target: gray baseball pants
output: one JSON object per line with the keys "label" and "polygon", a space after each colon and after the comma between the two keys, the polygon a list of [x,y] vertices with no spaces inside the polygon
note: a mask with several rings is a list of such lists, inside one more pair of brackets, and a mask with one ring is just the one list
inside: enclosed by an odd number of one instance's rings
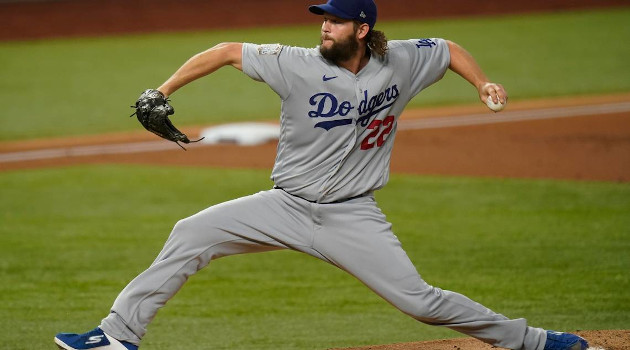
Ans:
{"label": "gray baseball pants", "polygon": [[511,319],[496,313],[460,294],[430,286],[420,276],[391,229],[391,225],[378,207],[372,194],[339,203],[317,204],[291,195],[280,189],[273,189],[213,206],[177,223],[159,255],[150,267],[127,285],[115,300],[112,311],[99,325],[104,331],[115,338],[137,344],[146,333],[146,328],[161,307],[176,294],[189,277],[208,264],[211,260],[230,255],[285,249],[291,249],[311,255],[347,271],[376,293],[401,311],[419,321],[432,325],[444,326],[499,347],[511,349],[542,350],[546,339],[545,330],[527,326],[526,319]]}

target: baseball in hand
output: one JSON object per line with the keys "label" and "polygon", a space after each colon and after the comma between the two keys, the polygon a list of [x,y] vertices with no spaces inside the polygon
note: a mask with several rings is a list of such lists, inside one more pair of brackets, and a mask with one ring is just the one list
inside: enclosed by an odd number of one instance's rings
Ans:
{"label": "baseball in hand", "polygon": [[494,103],[491,96],[487,96],[489,97],[486,100],[486,104],[488,107],[490,109],[495,112],[498,112],[504,109],[504,108],[507,103],[507,100],[505,103],[501,103],[500,100],[498,103]]}

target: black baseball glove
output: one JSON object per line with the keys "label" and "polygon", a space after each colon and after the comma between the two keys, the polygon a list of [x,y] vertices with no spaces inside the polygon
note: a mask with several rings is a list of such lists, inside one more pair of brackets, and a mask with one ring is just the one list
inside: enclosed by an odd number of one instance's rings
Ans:
{"label": "black baseball glove", "polygon": [[182,142],[187,144],[191,142],[197,142],[201,140],[190,141],[187,136],[180,131],[173,125],[168,116],[174,114],[174,108],[169,104],[169,100],[159,91],[154,89],[146,89],[140,96],[133,107],[135,111],[130,117],[135,114],[137,118],[144,128],[153,133],[167,140],[177,143],[184,150],[186,149],[178,143]]}

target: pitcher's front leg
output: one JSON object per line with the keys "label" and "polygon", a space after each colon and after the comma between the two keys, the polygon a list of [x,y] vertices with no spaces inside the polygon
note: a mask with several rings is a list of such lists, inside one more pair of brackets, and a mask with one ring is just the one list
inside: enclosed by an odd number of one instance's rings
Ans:
{"label": "pitcher's front leg", "polygon": [[162,250],[151,266],[139,275],[124,288],[115,301],[110,313],[102,322],[100,326],[105,332],[119,340],[138,344],[146,332],[146,328],[161,307],[176,294],[189,277],[208,264],[211,260],[226,256],[237,254],[269,251],[287,248],[271,235],[264,234],[266,220],[273,220],[273,215],[264,209],[270,205],[263,203],[258,194],[214,206],[178,222],[174,227]]}

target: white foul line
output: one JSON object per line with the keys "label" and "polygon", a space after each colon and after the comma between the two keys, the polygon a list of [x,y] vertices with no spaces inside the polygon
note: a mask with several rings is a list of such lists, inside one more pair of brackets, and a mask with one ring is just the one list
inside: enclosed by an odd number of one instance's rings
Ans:
{"label": "white foul line", "polygon": [[[448,117],[428,118],[408,120],[399,120],[397,130],[414,130],[489,124],[496,123],[583,116],[630,112],[630,102],[608,104],[526,110],[518,111],[507,111],[496,114],[484,113]],[[0,154],[0,163],[73,157],[113,154],[120,154],[146,152],[152,152],[176,149],[176,144],[162,140],[158,141],[103,145],[79,146],[28,151],[13,152]],[[186,148],[204,147],[204,145],[196,144],[188,144]]]}
{"label": "white foul line", "polygon": [[69,157],[87,156],[113,154],[119,154],[145,152],[161,151],[171,149],[178,149],[176,145],[170,142],[156,141],[150,142],[132,143],[103,145],[81,146],[76,146],[61,148],[36,150],[32,151],[24,151],[0,154],[0,163],[5,162],[10,162],[34,160],[49,159]]}
{"label": "white foul line", "polygon": [[510,122],[545,119],[607,114],[627,112],[630,111],[630,102],[612,104],[554,108],[539,109],[516,111],[507,111],[495,114],[493,113],[484,113],[458,116],[448,117],[407,120],[403,120],[399,121],[398,130],[412,130],[475,125],[490,124],[502,122]]}

